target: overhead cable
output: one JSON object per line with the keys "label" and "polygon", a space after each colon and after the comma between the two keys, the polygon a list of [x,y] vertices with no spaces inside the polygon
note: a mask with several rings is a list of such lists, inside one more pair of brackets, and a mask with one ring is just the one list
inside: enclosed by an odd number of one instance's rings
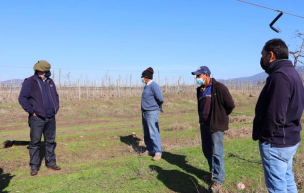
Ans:
{"label": "overhead cable", "polygon": [[302,18],[304,19],[304,17],[302,16],[301,16],[294,14],[286,12],[281,11],[273,8],[271,8],[257,4],[241,0],[235,0],[238,1],[252,5],[267,9],[275,11],[284,13],[290,15],[297,17]]}

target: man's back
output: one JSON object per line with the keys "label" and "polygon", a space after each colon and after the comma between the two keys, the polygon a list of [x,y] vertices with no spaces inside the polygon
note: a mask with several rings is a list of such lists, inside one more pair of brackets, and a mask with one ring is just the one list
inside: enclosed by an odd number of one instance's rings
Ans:
{"label": "man's back", "polygon": [[301,78],[297,71],[293,68],[282,68],[282,70],[286,70],[286,73],[290,81],[290,85],[291,89],[290,92],[291,96],[287,112],[286,118],[287,122],[286,121],[287,126],[297,126],[301,127],[300,120],[303,112],[304,106],[304,92],[303,83]]}

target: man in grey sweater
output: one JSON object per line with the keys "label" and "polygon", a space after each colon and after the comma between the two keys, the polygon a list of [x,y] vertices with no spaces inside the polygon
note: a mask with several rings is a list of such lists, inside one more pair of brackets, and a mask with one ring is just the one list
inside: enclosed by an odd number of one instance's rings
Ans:
{"label": "man in grey sweater", "polygon": [[154,72],[152,68],[150,67],[143,72],[141,78],[142,78],[142,82],[146,84],[143,91],[141,101],[142,121],[143,127],[144,139],[146,146],[146,151],[140,154],[144,156],[147,155],[151,155],[151,156],[155,155],[153,158],[154,161],[160,160],[162,155],[162,150],[160,137],[159,132],[158,117],[159,119],[159,111],[162,111],[162,105],[164,101],[161,91],[157,83],[152,80]]}

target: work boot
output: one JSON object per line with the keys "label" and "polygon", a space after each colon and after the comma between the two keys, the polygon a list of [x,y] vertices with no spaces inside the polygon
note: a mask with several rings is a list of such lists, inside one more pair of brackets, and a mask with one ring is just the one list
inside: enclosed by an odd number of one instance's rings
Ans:
{"label": "work boot", "polygon": [[34,176],[38,174],[38,170],[36,169],[31,169],[30,175],[33,176]]}
{"label": "work boot", "polygon": [[213,182],[212,186],[210,188],[210,193],[220,193],[221,187],[222,186],[221,183],[217,182]]}
{"label": "work boot", "polygon": [[50,170],[61,170],[61,167],[55,164],[49,167],[46,167]]}
{"label": "work boot", "polygon": [[161,156],[159,155],[155,155],[152,160],[155,161],[157,161],[161,159]]}

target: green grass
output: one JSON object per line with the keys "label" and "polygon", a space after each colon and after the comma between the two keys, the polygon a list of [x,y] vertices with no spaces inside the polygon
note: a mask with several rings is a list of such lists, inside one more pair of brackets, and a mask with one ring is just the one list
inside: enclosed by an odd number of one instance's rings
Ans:
{"label": "green grass", "polygon": [[[57,145],[56,153],[58,165],[62,167],[61,171],[53,172],[46,169],[43,161],[38,176],[33,177],[29,175],[30,169],[28,165],[29,156],[27,146],[16,146],[5,149],[0,149],[0,166],[4,171],[0,176],[0,192],[86,192],[187,192],[197,192],[197,188],[201,193],[205,192],[210,184],[201,180],[202,176],[208,173],[208,164],[202,153],[200,142],[200,134],[195,99],[188,97],[166,95],[165,113],[161,114],[160,121],[161,138],[163,147],[163,159],[157,162],[153,162],[150,157],[142,157],[138,155],[138,149],[133,149],[132,146],[143,146],[143,141],[141,119],[138,107],[138,97],[124,99],[120,104],[119,99],[94,101],[81,101],[63,102],[60,113],[57,117],[58,124],[56,137]],[[224,140],[224,154],[226,175],[223,187],[226,192],[266,192],[257,142],[252,141],[249,137],[242,139],[237,139],[232,136]],[[29,131],[25,115],[20,113],[14,119],[6,121],[2,119],[5,123],[5,130],[0,132],[0,141],[10,140],[29,140]],[[254,106],[256,98],[248,98],[242,99],[243,95],[232,94],[237,98],[237,106],[231,116],[246,118],[243,122],[235,121],[230,124],[230,129],[238,132],[239,128],[251,128],[253,123],[249,121],[254,115]],[[302,167],[304,163],[304,148],[302,143],[294,159],[294,167],[296,171],[296,178],[300,183],[303,177]],[[15,113],[19,107],[15,104],[0,104],[4,107],[9,109],[13,108]],[[241,181],[246,187],[244,191],[237,190],[237,185]],[[304,184],[298,183],[299,192],[304,192]],[[174,128],[184,124],[188,126],[179,130]],[[133,138],[129,136],[135,131],[138,138]],[[10,131],[9,126],[21,126]],[[112,108],[115,103],[117,109]],[[85,124],[78,124],[78,122],[85,122]],[[122,115],[117,117],[117,112]],[[105,108],[107,112],[100,109]]]}
{"label": "green grass", "polygon": [[[15,173],[16,177],[14,177],[6,191],[14,192],[18,191],[27,192],[97,192],[95,191],[116,192],[167,192],[169,189],[176,192],[195,192],[195,187],[190,178],[198,185],[202,188],[209,186],[200,179],[202,175],[206,174],[208,170],[208,165],[202,154],[200,147],[193,147],[170,152],[164,152],[162,161],[157,162],[153,162],[150,157],[141,157],[135,154],[128,156],[116,157],[112,159],[106,160],[93,161],[89,164],[71,165],[69,169],[71,173],[56,174],[36,177],[24,176],[23,170]],[[225,141],[225,159],[226,177],[224,187],[232,192],[236,192],[236,184],[240,182],[250,184],[250,188],[254,189],[260,185],[260,177],[263,176],[261,162],[258,151],[257,143],[249,139],[243,140],[235,140]],[[18,175],[22,175],[22,179],[18,179]],[[42,172],[45,172],[45,168],[42,168]]]}

